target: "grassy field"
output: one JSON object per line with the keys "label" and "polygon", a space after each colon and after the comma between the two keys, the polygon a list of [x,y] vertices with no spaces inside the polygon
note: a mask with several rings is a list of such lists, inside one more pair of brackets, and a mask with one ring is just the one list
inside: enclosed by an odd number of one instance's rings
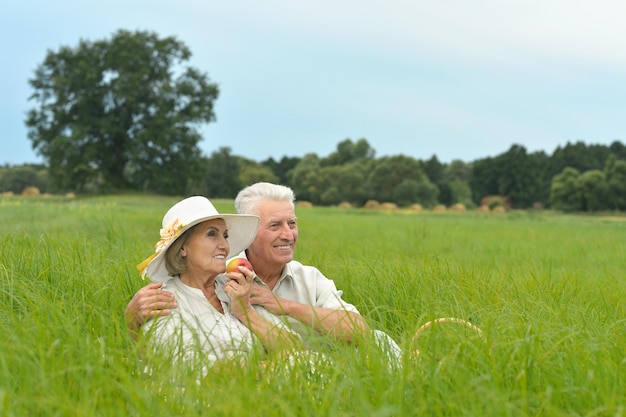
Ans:
{"label": "grassy field", "polygon": [[[565,216],[547,213],[396,213],[392,214],[330,208],[298,209],[300,236],[297,259],[316,266],[342,288],[346,299],[356,305],[373,327],[386,331],[408,352],[420,349],[419,361],[407,355],[399,368],[391,367],[372,340],[357,348],[329,343],[323,348],[328,362],[295,361],[292,365],[276,361],[266,368],[257,363],[216,371],[201,379],[195,369],[173,366],[167,357],[145,356],[143,346],[130,340],[122,314],[134,291],[144,285],[134,266],[151,253],[163,213],[177,199],[161,197],[114,196],[72,200],[15,197],[0,199],[0,416],[202,416],[620,416],[626,414],[626,220],[595,216]],[[415,341],[412,336],[423,323],[439,317],[459,317],[482,328],[487,342],[457,323],[434,326]],[[217,201],[219,211],[232,211],[232,201]]]}

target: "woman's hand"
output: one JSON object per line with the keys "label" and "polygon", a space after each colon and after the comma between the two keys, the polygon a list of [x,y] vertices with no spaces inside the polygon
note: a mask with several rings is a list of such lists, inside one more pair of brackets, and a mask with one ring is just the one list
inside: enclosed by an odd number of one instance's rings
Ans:
{"label": "woman's hand", "polygon": [[238,268],[240,272],[231,272],[224,274],[229,280],[224,286],[224,291],[230,296],[231,302],[231,309],[234,315],[243,321],[244,321],[252,307],[250,301],[250,297],[252,289],[254,275],[252,271],[245,267],[239,266]]}

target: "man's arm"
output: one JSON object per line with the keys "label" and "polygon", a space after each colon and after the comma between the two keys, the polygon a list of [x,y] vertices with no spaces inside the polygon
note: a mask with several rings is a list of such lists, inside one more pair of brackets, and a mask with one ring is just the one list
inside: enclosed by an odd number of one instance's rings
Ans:
{"label": "man's arm", "polygon": [[250,297],[250,303],[264,306],[270,312],[277,315],[286,315],[314,328],[318,332],[322,334],[331,336],[339,340],[351,343],[357,342],[357,340],[370,331],[368,325],[363,317],[358,313],[340,309],[334,309],[311,306],[277,296],[270,291],[269,288],[255,285],[252,293]]}
{"label": "man's arm", "polygon": [[125,316],[130,332],[131,337],[136,338],[143,323],[152,318],[169,315],[172,308],[176,308],[177,304],[174,295],[170,292],[161,290],[162,283],[150,283],[139,290],[133,297],[127,306],[125,312]]}

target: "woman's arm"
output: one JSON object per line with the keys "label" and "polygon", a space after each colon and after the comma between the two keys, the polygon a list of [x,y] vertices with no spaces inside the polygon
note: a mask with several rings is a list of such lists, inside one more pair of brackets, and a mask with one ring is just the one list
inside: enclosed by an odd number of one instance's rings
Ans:
{"label": "woman's arm", "polygon": [[250,302],[250,294],[252,289],[253,273],[248,269],[244,267],[240,267],[241,273],[232,272],[225,275],[230,279],[224,285],[224,291],[231,297],[231,311],[244,325],[250,329],[253,333],[262,343],[268,353],[272,353],[302,348],[302,343],[299,336],[285,328],[267,320],[253,308]]}

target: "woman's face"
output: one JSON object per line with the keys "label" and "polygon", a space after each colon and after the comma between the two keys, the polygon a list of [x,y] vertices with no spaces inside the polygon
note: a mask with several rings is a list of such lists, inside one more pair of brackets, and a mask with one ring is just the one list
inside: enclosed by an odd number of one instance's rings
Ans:
{"label": "woman's face", "polygon": [[210,278],[214,278],[219,274],[225,272],[225,262],[230,250],[228,240],[228,231],[225,223],[223,219],[212,219],[199,224],[194,232],[181,248],[180,256],[186,259],[186,268],[185,275],[190,277],[194,276]]}

